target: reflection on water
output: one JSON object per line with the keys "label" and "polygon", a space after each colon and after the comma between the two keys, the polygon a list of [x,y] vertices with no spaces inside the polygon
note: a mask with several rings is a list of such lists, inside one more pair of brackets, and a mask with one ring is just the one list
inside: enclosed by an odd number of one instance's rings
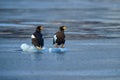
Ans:
{"label": "reflection on water", "polygon": [[[39,61],[47,59],[47,56],[46,58],[45,54],[49,54],[54,55],[56,61],[57,59],[58,62],[61,61],[59,62],[64,61],[65,53],[25,53],[23,54],[27,54],[31,56],[31,60],[35,61]],[[43,57],[43,55],[44,55],[44,56]]]}
{"label": "reflection on water", "polygon": [[42,60],[42,54],[44,53],[32,53],[30,54],[31,56],[31,60],[38,61]]}
{"label": "reflection on water", "polygon": [[65,53],[57,53],[56,56],[56,60],[59,61],[64,61],[65,57],[64,59],[65,55]]}

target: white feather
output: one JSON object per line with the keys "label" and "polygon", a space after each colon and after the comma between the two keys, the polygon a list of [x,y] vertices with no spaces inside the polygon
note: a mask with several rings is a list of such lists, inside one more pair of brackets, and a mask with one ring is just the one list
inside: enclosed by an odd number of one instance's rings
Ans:
{"label": "white feather", "polygon": [[31,38],[35,38],[35,36],[33,35],[31,35]]}
{"label": "white feather", "polygon": [[53,37],[56,42],[57,38],[55,34]]}

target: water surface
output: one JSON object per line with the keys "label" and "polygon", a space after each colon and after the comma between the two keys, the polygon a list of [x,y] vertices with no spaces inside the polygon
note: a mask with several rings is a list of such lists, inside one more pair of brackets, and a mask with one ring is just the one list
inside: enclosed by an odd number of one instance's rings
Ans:
{"label": "water surface", "polygon": [[[120,0],[0,0],[0,80],[57,80],[112,80],[120,80],[120,53],[119,55],[120,49],[120,11]],[[31,45],[30,35],[33,33],[37,25],[44,25],[44,31],[42,32],[45,38],[45,47],[50,48],[48,47],[53,47],[52,42],[52,38],[54,34],[58,29],[59,26],[64,25],[68,26],[65,32],[66,36],[66,47],[70,50],[65,53],[26,53],[20,50],[20,45],[23,43],[27,43]]]}

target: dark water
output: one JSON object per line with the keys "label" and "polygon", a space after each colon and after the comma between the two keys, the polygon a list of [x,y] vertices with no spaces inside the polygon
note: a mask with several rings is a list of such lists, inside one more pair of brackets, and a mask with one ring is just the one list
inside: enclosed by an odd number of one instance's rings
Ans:
{"label": "dark water", "polygon": [[[46,29],[45,31],[46,36],[52,37],[50,36],[58,29],[55,27],[58,27],[62,25],[64,25],[68,26],[67,33],[70,40],[71,34],[74,34],[80,37],[81,38],[75,37],[75,39],[86,38],[119,38],[120,36],[120,22],[120,8],[119,10],[120,5],[120,1],[118,0],[74,0],[74,1],[72,0],[0,0],[0,31],[1,37],[5,37],[7,33],[8,34],[10,35],[6,37],[16,37],[19,35],[21,35],[21,37],[29,37],[24,35],[26,34],[30,34],[34,31],[32,31],[36,25],[44,25]],[[26,26],[29,29],[25,29]],[[23,29],[18,29],[18,28],[22,28]],[[13,33],[14,35],[14,36],[12,35]],[[17,30],[16,28],[17,26]],[[7,27],[7,31],[6,29]]]}
{"label": "dark water", "polygon": [[[120,42],[120,0],[0,0],[0,80],[120,80]],[[68,52],[59,54],[57,53],[25,53],[20,50],[20,44],[25,43],[31,44],[30,36],[34,31],[37,25],[43,25],[44,29],[43,33],[45,37],[45,47],[53,47],[52,42],[52,38],[53,34],[57,31],[59,26],[63,25],[67,25],[67,31],[65,32],[66,36],[66,46],[69,50]]]}

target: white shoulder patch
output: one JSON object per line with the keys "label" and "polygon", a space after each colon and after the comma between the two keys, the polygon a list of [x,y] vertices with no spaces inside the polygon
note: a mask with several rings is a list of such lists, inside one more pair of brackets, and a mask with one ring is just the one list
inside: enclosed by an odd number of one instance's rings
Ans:
{"label": "white shoulder patch", "polygon": [[31,35],[31,38],[35,38],[35,36],[33,35]]}
{"label": "white shoulder patch", "polygon": [[55,34],[53,37],[56,42],[56,40],[57,38]]}

